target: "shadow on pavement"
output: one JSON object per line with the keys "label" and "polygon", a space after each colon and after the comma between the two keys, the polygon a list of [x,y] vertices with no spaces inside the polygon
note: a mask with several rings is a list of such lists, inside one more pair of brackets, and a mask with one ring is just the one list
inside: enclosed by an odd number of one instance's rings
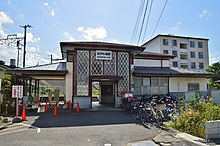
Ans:
{"label": "shadow on pavement", "polygon": [[123,113],[120,111],[82,111],[78,112],[78,113],[73,110],[65,110],[59,109],[58,111],[58,115],[56,116],[53,115],[53,109],[50,109],[50,111],[45,113],[28,112],[27,115],[29,119],[33,116],[37,116],[39,118],[33,119],[31,120],[35,121],[30,125],[35,126],[41,128],[46,128],[61,127],[65,127],[84,126],[90,126],[105,125],[124,124],[128,124],[135,123],[135,121],[130,118],[127,114]]}

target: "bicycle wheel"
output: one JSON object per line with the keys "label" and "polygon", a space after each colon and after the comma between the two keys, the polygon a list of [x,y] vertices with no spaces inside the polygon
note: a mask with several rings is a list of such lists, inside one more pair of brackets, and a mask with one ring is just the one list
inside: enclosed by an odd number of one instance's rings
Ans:
{"label": "bicycle wheel", "polygon": [[161,111],[158,110],[156,114],[157,114],[156,117],[157,115],[156,119],[156,123],[157,121],[158,126],[162,126],[163,124],[163,116],[161,112]]}
{"label": "bicycle wheel", "polygon": [[145,111],[142,111],[140,115],[141,124],[145,126],[148,126],[146,125],[152,121],[152,111],[147,111],[149,110]]}
{"label": "bicycle wheel", "polygon": [[136,107],[132,107],[132,108],[129,114],[132,119],[135,120],[139,120],[140,118],[138,117],[140,117],[139,113],[140,115],[140,112],[138,108]]}

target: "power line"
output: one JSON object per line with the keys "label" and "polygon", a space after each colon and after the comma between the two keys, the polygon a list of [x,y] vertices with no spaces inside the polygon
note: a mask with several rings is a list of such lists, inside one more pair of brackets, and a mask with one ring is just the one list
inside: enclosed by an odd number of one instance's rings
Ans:
{"label": "power line", "polygon": [[151,0],[150,8],[149,11],[147,19],[146,28],[145,26],[144,34],[142,40],[142,44],[144,41],[147,30],[150,16],[153,2],[153,0]]}
{"label": "power line", "polygon": [[139,44],[140,38],[141,37],[144,24],[147,10],[148,6],[148,0],[147,0],[146,7],[145,5],[144,13],[142,21],[142,23],[139,35],[137,45]]}
{"label": "power line", "polygon": [[165,9],[166,5],[168,1],[169,0],[166,0],[166,1],[163,8],[159,18],[153,32],[151,36],[151,38],[154,34],[157,27],[159,23],[163,13]]}
{"label": "power line", "polygon": [[144,4],[145,0],[142,0],[140,4],[138,13],[135,25],[135,28],[134,28],[131,40],[131,42],[132,44],[135,40],[137,36],[139,26],[141,17],[143,12]]}

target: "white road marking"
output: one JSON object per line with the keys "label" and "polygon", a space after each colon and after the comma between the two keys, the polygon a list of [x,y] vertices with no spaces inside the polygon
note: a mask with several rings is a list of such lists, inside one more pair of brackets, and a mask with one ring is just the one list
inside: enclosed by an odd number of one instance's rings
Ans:
{"label": "white road marking", "polygon": [[0,137],[2,135],[13,133],[23,131],[28,129],[19,129],[21,130],[7,131],[9,132],[0,133]]}
{"label": "white road marking", "polygon": [[108,144],[104,144],[104,146],[111,146],[111,144],[107,143]]}
{"label": "white road marking", "polygon": [[19,125],[21,125],[29,127],[35,129],[37,129],[37,133],[40,133],[41,129],[35,126],[30,125],[23,123],[19,123]]}

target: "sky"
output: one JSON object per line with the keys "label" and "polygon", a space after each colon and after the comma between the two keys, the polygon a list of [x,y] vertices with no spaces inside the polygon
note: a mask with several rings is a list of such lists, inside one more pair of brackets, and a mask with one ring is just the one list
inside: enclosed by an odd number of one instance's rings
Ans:
{"label": "sky", "polygon": [[[139,44],[135,41],[131,41],[137,20],[139,11],[143,0],[30,0],[0,0],[0,39],[5,39],[9,35],[15,34],[19,37],[24,37],[24,29],[20,27],[28,24],[33,27],[27,29],[26,66],[34,66],[40,64],[46,64],[50,63],[50,55],[54,59],[61,59],[60,42],[75,41],[99,41],[128,44],[140,45],[159,34],[172,34],[180,36],[184,36],[205,38],[209,39],[209,60],[210,64],[220,61],[220,17],[219,0],[157,0],[149,1],[149,7],[152,1],[152,7],[147,9],[145,19],[143,32]],[[9,65],[10,59],[17,59],[18,55],[18,51],[16,47],[16,43],[12,44],[0,44],[0,60],[5,61],[6,65]],[[19,67],[23,67],[23,41],[20,42],[21,50],[19,54]],[[141,18],[138,22],[141,24],[142,20]],[[163,7],[164,9],[162,14]]]}

